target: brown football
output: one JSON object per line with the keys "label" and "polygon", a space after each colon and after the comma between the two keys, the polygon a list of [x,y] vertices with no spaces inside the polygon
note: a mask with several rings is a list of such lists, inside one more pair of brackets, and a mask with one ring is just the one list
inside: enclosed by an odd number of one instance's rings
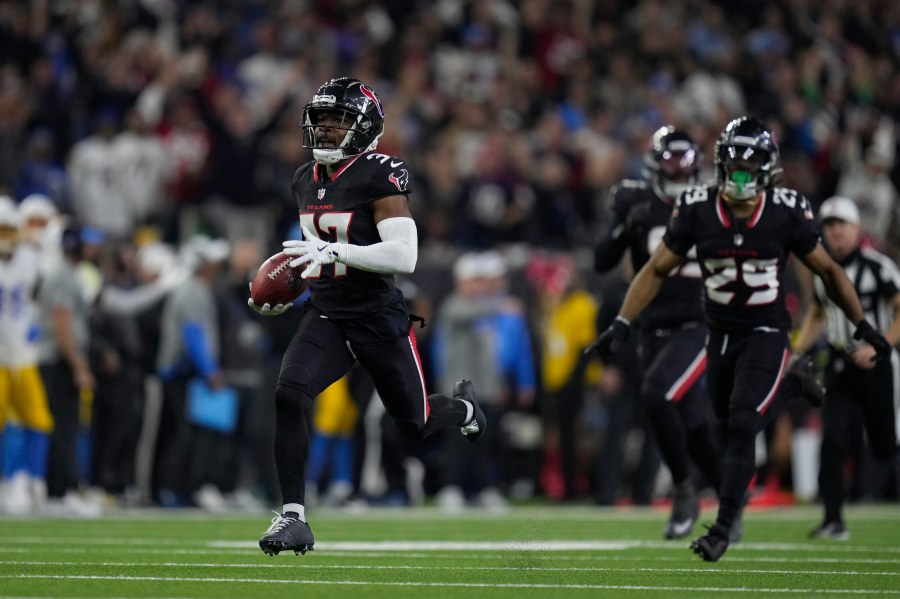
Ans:
{"label": "brown football", "polygon": [[308,288],[308,282],[300,276],[302,268],[292,269],[289,264],[294,258],[283,253],[279,253],[267,259],[259,268],[252,282],[251,297],[257,306],[261,306],[266,303],[273,307],[278,304],[283,304],[292,302],[300,296]]}

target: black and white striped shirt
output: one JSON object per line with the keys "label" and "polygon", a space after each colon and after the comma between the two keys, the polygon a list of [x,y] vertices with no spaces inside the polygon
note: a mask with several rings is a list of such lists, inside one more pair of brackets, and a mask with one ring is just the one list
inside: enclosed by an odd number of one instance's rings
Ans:
{"label": "black and white striped shirt", "polygon": [[[893,297],[900,292],[900,270],[892,260],[883,254],[871,248],[859,248],[843,260],[839,261],[857,292],[866,318],[875,329],[883,333],[890,327],[894,319],[892,303]],[[838,349],[847,348],[855,343],[853,336],[856,329],[855,324],[850,322],[841,309],[826,296],[824,285],[819,277],[815,277],[815,299],[826,311],[828,322],[827,338],[830,345]]]}

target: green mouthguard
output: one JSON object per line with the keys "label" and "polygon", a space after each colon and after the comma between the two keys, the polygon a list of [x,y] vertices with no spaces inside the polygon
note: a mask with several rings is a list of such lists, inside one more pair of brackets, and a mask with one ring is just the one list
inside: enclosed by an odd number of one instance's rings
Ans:
{"label": "green mouthguard", "polygon": [[738,185],[738,191],[743,191],[745,185],[753,181],[753,175],[749,172],[741,170],[736,170],[731,173],[730,180]]}

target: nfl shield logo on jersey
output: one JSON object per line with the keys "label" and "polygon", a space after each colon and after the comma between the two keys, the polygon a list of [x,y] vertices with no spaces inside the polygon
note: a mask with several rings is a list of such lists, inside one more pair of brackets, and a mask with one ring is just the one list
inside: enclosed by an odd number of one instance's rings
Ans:
{"label": "nfl shield logo on jersey", "polygon": [[744,243],[744,239],[743,235],[739,234],[735,234],[734,237],[734,243],[736,246],[740,246]]}
{"label": "nfl shield logo on jersey", "polygon": [[326,191],[324,188],[320,188],[317,193],[317,198],[321,201],[324,197]]}

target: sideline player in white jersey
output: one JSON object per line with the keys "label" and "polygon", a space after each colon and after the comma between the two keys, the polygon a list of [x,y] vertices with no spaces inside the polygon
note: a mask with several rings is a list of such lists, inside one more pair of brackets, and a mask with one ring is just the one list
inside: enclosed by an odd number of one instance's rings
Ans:
{"label": "sideline player in white jersey", "polygon": [[0,200],[0,435],[5,428],[11,412],[21,427],[21,451],[11,450],[5,474],[8,479],[5,486],[3,508],[7,513],[22,514],[41,506],[46,497],[46,476],[48,436],[53,427],[53,420],[49,409],[45,390],[37,365],[36,339],[37,333],[35,294],[41,271],[41,255],[32,245],[19,242],[22,216],[10,198],[3,196]]}

